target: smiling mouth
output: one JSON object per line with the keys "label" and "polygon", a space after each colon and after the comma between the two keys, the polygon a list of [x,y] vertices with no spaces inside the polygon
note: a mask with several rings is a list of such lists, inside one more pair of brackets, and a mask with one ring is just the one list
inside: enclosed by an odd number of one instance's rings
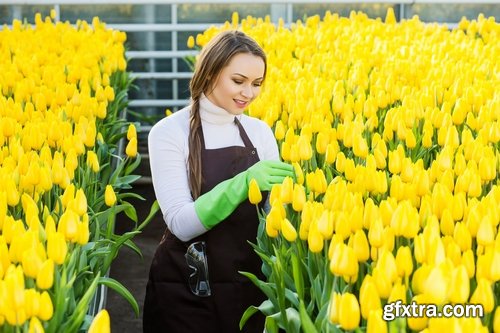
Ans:
{"label": "smiling mouth", "polygon": [[249,101],[241,101],[243,100],[234,99],[235,102],[238,106],[243,107],[249,104]]}

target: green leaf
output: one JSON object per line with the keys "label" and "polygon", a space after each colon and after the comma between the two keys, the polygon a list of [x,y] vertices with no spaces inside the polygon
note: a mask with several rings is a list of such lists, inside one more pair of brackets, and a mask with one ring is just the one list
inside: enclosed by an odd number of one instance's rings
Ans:
{"label": "green leaf", "polygon": [[256,307],[254,306],[250,306],[245,312],[242,317],[240,321],[240,331],[244,325],[249,318],[254,314],[259,311],[265,315],[270,315],[275,312],[275,309],[271,301],[267,300],[266,300],[262,302],[260,306]]}
{"label": "green leaf", "polygon": [[74,312],[69,318],[69,320],[65,321],[60,328],[62,332],[76,332],[81,325],[83,321],[88,310],[89,304],[91,300],[95,293],[98,281],[100,276],[98,272],[96,276],[83,296],[79,300]]}
{"label": "green leaf", "polygon": [[301,270],[301,265],[300,261],[295,252],[292,252],[291,256],[292,268],[293,277],[298,296],[300,300],[304,300],[304,285],[303,276]]}
{"label": "green leaf", "polygon": [[112,244],[110,252],[106,258],[101,268],[101,271],[107,271],[109,268],[113,259],[116,257],[121,246],[127,241],[136,235],[140,233],[140,231],[136,230],[132,230],[134,231],[127,232],[117,238],[117,240]]}
{"label": "green leaf", "polygon": [[123,192],[121,193],[117,193],[116,195],[118,200],[122,199],[131,198],[137,199],[143,201],[144,201],[147,199],[136,193],[130,192]]}
{"label": "green leaf", "polygon": [[114,279],[109,277],[103,277],[99,278],[99,284],[105,285],[105,286],[114,290],[127,300],[132,307],[137,317],[139,317],[139,307],[137,302],[133,296],[121,283]]}
{"label": "green leaf", "polygon": [[122,188],[126,185],[129,185],[136,181],[142,177],[141,175],[125,175],[127,176],[118,177],[113,184],[115,188]]}
{"label": "green leaf", "polygon": [[299,307],[300,318],[302,325],[302,329],[304,333],[318,333],[318,332],[307,312],[303,301],[301,299]]}
{"label": "green leaf", "polygon": [[265,332],[268,333],[278,333],[278,325],[277,325],[275,320],[271,317],[266,317],[265,324]]}
{"label": "green leaf", "polygon": [[159,204],[157,200],[155,200],[151,206],[150,211],[148,215],[145,219],[136,229],[136,230],[141,231],[144,229],[155,216],[160,209]]}
{"label": "green leaf", "polygon": [[128,240],[122,244],[124,245],[131,249],[141,257],[142,260],[143,258],[143,256],[141,251],[139,247],[131,240]]}
{"label": "green leaf", "polygon": [[271,287],[273,284],[262,281],[257,278],[254,274],[247,272],[242,272],[240,271],[239,273],[247,277],[265,294],[275,307],[278,303],[277,300],[275,290],[276,287],[274,285],[274,291],[272,287]]}
{"label": "green leaf", "polygon": [[123,202],[126,206],[125,210],[124,211],[127,216],[133,221],[137,223],[138,221],[137,213],[135,207],[129,203],[127,202]]}
{"label": "green leaf", "polygon": [[137,155],[134,161],[129,165],[125,168],[124,173],[126,175],[128,175],[136,169],[139,165],[142,159],[140,154],[137,154]]}
{"label": "green leaf", "polygon": [[301,319],[299,313],[295,308],[290,307],[286,309],[286,311],[288,323],[287,327],[291,328],[292,330],[293,331],[289,333],[293,333],[295,332],[299,333],[300,331],[301,323]]}
{"label": "green leaf", "polygon": [[240,320],[239,324],[240,332],[249,318],[253,315],[259,311],[258,307],[254,306],[249,306],[243,314],[242,318]]}

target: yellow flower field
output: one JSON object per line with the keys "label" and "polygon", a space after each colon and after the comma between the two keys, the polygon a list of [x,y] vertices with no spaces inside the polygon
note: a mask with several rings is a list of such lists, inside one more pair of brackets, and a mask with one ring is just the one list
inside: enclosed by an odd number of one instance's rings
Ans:
{"label": "yellow flower field", "polygon": [[[210,28],[195,38],[197,46],[204,46],[218,31],[238,28],[254,37],[268,54],[268,74],[261,94],[247,112],[265,121],[274,131],[283,160],[294,165],[297,177],[273,188],[270,196],[271,210],[267,213],[261,212],[261,231],[255,248],[262,258],[266,282],[246,273],[268,297],[267,301],[248,310],[241,323],[256,311],[265,313],[267,332],[277,332],[279,327],[289,332],[328,332],[351,331],[384,332],[500,332],[500,82],[500,25],[492,18],[462,19],[455,30],[436,24],[425,24],[416,17],[397,23],[391,8],[384,20],[368,18],[365,14],[352,12],[348,19],[328,12],[322,17],[314,16],[286,27],[272,24],[269,19],[248,17],[240,21],[237,13],[223,26]],[[460,318],[434,318],[432,312],[423,317],[382,319],[383,310],[398,299],[404,304],[436,304],[440,312],[446,304],[480,304],[485,313],[482,317]],[[256,198],[254,188],[251,197]]]}
{"label": "yellow flower field", "polygon": [[[129,300],[138,314],[138,306],[130,293],[118,282],[106,276],[113,258],[123,244],[138,250],[130,239],[144,227],[147,221],[123,236],[113,234],[115,214],[123,211],[137,222],[135,208],[124,199],[138,196],[124,191],[139,177],[131,174],[140,162],[135,127],[122,118],[122,113],[127,104],[127,90],[131,82],[126,71],[127,62],[124,56],[125,33],[108,29],[97,17],[90,25],[84,21],[77,22],[75,27],[66,22],[52,22],[50,17],[43,18],[37,13],[34,26],[14,19],[10,28],[5,25],[0,32],[0,146],[0,263],[0,332],[74,332],[87,329],[97,309],[91,311],[98,286],[105,285],[116,290]],[[118,143],[128,132],[127,156],[119,157]]]}

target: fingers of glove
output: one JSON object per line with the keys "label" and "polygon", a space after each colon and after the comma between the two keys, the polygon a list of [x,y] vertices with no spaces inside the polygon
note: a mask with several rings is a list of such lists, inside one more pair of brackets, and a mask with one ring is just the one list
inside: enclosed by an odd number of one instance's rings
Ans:
{"label": "fingers of glove", "polygon": [[271,186],[277,184],[282,184],[286,176],[273,175],[273,176],[268,177],[267,181]]}
{"label": "fingers of glove", "polygon": [[268,173],[270,176],[280,176],[284,178],[285,177],[294,177],[294,172],[292,168],[292,170],[288,170],[276,168],[273,168],[269,170]]}
{"label": "fingers of glove", "polygon": [[287,163],[275,160],[265,160],[267,161],[263,161],[265,166],[270,167],[274,169],[279,169],[284,170],[293,171],[293,166]]}

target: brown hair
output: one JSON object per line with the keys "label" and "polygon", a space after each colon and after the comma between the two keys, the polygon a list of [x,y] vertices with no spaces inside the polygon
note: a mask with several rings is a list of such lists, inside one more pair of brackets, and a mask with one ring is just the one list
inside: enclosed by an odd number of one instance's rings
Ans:
{"label": "brown hair", "polygon": [[207,94],[210,89],[213,89],[220,73],[224,67],[226,67],[234,56],[241,53],[248,53],[262,58],[265,64],[264,77],[267,69],[265,53],[255,40],[240,31],[224,31],[215,36],[202,50],[196,63],[193,76],[190,82],[190,92],[192,101],[190,117],[189,150],[188,164],[189,166],[189,186],[194,200],[200,196],[202,179],[201,146],[201,120],[199,112],[199,104],[203,93]]}

